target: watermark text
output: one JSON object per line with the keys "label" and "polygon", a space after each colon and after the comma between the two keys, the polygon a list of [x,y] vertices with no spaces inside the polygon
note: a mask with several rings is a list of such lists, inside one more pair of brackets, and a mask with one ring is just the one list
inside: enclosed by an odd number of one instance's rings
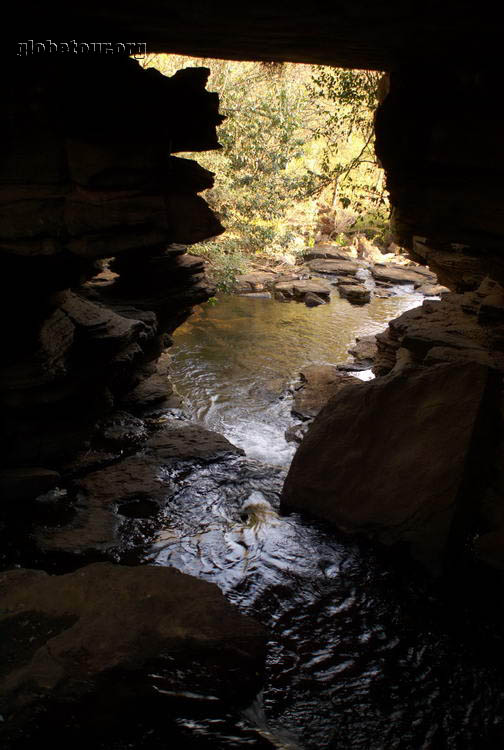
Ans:
{"label": "watermark text", "polygon": [[46,54],[80,55],[99,54],[114,55],[112,54],[133,55],[139,58],[145,57],[147,53],[147,46],[145,42],[89,42],[73,40],[65,41],[54,41],[50,39],[38,41],[32,39],[17,43],[18,47],[17,56],[23,56]]}

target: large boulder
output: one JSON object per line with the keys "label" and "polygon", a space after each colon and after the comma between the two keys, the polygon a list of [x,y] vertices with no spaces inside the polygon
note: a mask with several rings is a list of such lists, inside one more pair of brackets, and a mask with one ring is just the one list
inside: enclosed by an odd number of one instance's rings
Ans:
{"label": "large boulder", "polygon": [[241,614],[227,602],[217,586],[188,576],[173,569],[146,566],[126,567],[105,563],[95,563],[63,576],[51,576],[42,571],[22,569],[1,573],[0,649],[4,658],[0,681],[0,736],[6,744],[19,731],[28,732],[42,710],[63,705],[63,718],[84,700],[99,713],[103,703],[112,715],[116,713],[124,719],[128,702],[143,699],[149,691],[154,699],[153,677],[164,691],[183,690],[228,698],[236,694],[237,685],[251,696],[257,689],[265,654],[266,633],[262,626]]}
{"label": "large boulder", "polygon": [[363,305],[371,301],[371,292],[362,284],[339,284],[338,289],[339,293],[342,298],[347,299],[347,301],[354,305]]}
{"label": "large boulder", "polygon": [[398,375],[393,374],[368,382],[350,382],[333,397],[315,420],[295,456],[285,483],[282,498],[282,509],[304,511],[329,521],[343,531],[365,533],[387,544],[403,543],[409,547],[413,556],[432,570],[440,570],[450,536],[453,543],[458,533],[462,535],[463,520],[482,492],[486,482],[485,469],[489,453],[488,441],[492,439],[487,407],[487,396],[492,380],[489,369],[474,363],[454,365],[439,365]]}
{"label": "large boulder", "polygon": [[300,382],[295,391],[292,413],[304,419],[308,419],[317,415],[325,404],[346,385],[359,380],[345,373],[333,365],[307,365],[300,374]]}

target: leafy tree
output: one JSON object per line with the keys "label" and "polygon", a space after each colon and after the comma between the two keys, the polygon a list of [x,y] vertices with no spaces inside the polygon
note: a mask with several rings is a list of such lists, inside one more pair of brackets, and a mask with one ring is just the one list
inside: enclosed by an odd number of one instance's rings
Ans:
{"label": "leafy tree", "polygon": [[220,110],[227,117],[218,133],[223,150],[196,155],[198,161],[216,174],[215,188],[205,194],[205,198],[220,215],[227,232],[217,239],[198,246],[198,250],[215,262],[224,288],[246,265],[248,259],[255,256],[279,257],[283,254],[300,252],[316,240],[320,212],[327,222],[327,204],[333,214],[349,206],[344,222],[333,222],[331,233],[355,223],[358,218],[365,224],[374,210],[379,224],[387,204],[383,199],[382,178],[373,153],[372,128],[379,74],[374,72],[341,70],[327,67],[276,63],[259,63],[196,59],[178,56],[156,55],[145,61],[169,76],[183,66],[207,66],[211,72],[208,89],[220,92]]}

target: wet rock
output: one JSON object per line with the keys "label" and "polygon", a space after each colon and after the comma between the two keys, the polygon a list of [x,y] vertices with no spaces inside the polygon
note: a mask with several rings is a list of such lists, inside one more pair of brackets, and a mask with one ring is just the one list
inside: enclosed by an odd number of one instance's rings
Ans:
{"label": "wet rock", "polygon": [[347,300],[354,305],[360,305],[367,304],[371,298],[371,293],[363,284],[339,284],[338,289],[340,296]]}
{"label": "wet rock", "polygon": [[433,571],[441,571],[449,543],[463,545],[467,528],[456,519],[466,513],[467,502],[474,505],[486,482],[488,441],[493,438],[484,421],[493,407],[488,402],[493,382],[488,369],[474,363],[463,365],[440,365],[397,375],[391,375],[368,382],[350,382],[333,397],[315,420],[295,455],[283,490],[282,505],[284,510],[302,510],[331,522],[343,531],[364,533],[387,544],[401,543],[407,547],[413,556]]}
{"label": "wet rock", "polygon": [[106,450],[114,451],[131,450],[140,446],[147,436],[147,432],[144,421],[126,412],[120,412],[116,412],[101,423],[98,427],[98,439],[102,447]]}
{"label": "wet rock", "polygon": [[326,304],[326,300],[322,299],[319,295],[309,292],[304,296],[304,302],[307,307],[314,307]]}
{"label": "wet rock", "polygon": [[[102,465],[75,479],[70,486],[73,499],[68,508],[70,515],[55,524],[41,524],[34,529],[33,536],[38,548],[47,553],[64,553],[71,557],[87,555],[93,558],[115,558],[140,544],[154,534],[156,522],[128,524],[124,518],[153,519],[173,495],[175,487],[167,469],[176,460],[194,459],[200,462],[210,462],[244,454],[243,450],[233,445],[223,436],[195,424],[175,420],[167,423],[145,442],[145,450],[110,464],[106,454]],[[146,516],[142,509],[147,501],[151,510]],[[131,508],[129,513],[123,513],[125,507]]]}
{"label": "wet rock", "polygon": [[311,365],[304,368],[300,375],[301,383],[295,391],[292,409],[292,413],[305,419],[316,416],[327,401],[349,383],[354,382],[356,378],[343,373],[336,366],[328,365]]}
{"label": "wet rock", "polygon": [[277,276],[275,273],[263,271],[254,271],[237,277],[235,287],[236,293],[245,294],[252,292],[261,292],[272,286]]}
{"label": "wet rock", "polygon": [[357,337],[355,343],[348,351],[348,352],[359,365],[366,365],[367,369],[371,367],[377,352],[376,335],[368,335],[370,336]]}
{"label": "wet rock", "polygon": [[[188,691],[233,699],[238,682],[243,699],[257,691],[265,655],[266,632],[262,626],[241,614],[227,602],[218,587],[168,568],[143,566],[125,567],[99,562],[63,576],[50,576],[41,571],[21,569],[0,574],[1,607],[0,626],[4,668],[0,678],[0,735],[5,746],[20,729],[25,733],[36,730],[41,711],[71,712],[85,699],[87,708],[95,706],[94,721],[110,722],[124,720],[124,707],[152,694],[152,672],[157,673],[160,688]],[[96,711],[101,705],[106,705],[107,711]]]}
{"label": "wet rock", "polygon": [[162,429],[147,441],[146,447],[149,454],[154,455],[160,460],[172,458],[184,459],[191,458],[198,458],[204,460],[210,460],[229,455],[244,455],[244,451],[240,448],[236,447],[221,434],[206,429],[198,424],[178,422],[165,424]]}
{"label": "wet rock", "polygon": [[173,485],[170,479],[163,471],[159,460],[139,454],[100,468],[75,481],[72,486],[74,501],[69,507],[70,517],[50,525],[42,524],[34,529],[33,536],[38,548],[47,553],[64,553],[72,557],[87,555],[104,557],[138,543],[119,512],[119,506],[145,499],[155,503],[159,510],[173,493]]}
{"label": "wet rock", "polygon": [[354,278],[349,276],[342,276],[340,277],[336,277],[335,281],[331,281],[331,284],[338,286],[342,284],[348,285],[358,285],[361,283],[358,278]]}
{"label": "wet rock", "polygon": [[180,407],[181,403],[180,397],[174,393],[173,385],[166,375],[155,373],[141,383],[121,400],[121,405],[134,413],[141,413],[155,406],[165,405],[168,408],[176,408]]}
{"label": "wet rock", "polygon": [[310,422],[307,421],[302,423],[296,424],[289,427],[285,432],[285,441],[290,442],[301,443],[309,427]]}
{"label": "wet rock", "polygon": [[421,306],[408,311],[390,322],[386,331],[377,335],[378,352],[372,370],[378,375],[388,373],[395,365],[397,352],[402,347],[408,349],[415,363],[450,361],[476,361],[497,369],[504,371],[504,357],[502,343],[504,339],[504,323],[489,321],[485,324],[485,301],[495,291],[483,289],[479,292],[467,292],[463,294],[445,293],[441,300],[425,300]]}
{"label": "wet rock", "polygon": [[349,260],[338,260],[320,259],[311,261],[308,264],[310,270],[314,272],[342,276],[354,276],[361,266],[356,262]]}
{"label": "wet rock", "polygon": [[284,298],[289,299],[303,300],[307,294],[314,294],[328,301],[332,290],[330,285],[322,279],[309,279],[305,280],[294,280],[286,282],[280,282],[275,285],[275,296],[281,294]]}
{"label": "wet rock", "polygon": [[376,264],[371,268],[371,272],[376,281],[388,282],[394,284],[413,284],[417,283],[424,284],[428,281],[433,285],[437,282],[436,275],[424,269],[418,270],[416,266],[414,269],[409,266],[403,266],[388,264]]}
{"label": "wet rock", "polygon": [[415,283],[415,289],[418,293],[422,294],[427,297],[438,296],[451,292],[448,288],[439,284],[421,283]]}

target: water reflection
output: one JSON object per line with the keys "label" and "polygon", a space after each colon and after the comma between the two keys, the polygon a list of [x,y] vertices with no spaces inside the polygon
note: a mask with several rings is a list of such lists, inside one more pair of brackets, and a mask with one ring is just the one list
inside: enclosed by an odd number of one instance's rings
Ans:
{"label": "water reflection", "polygon": [[[367,544],[343,537],[321,524],[293,515],[279,516],[279,495],[292,450],[282,437],[290,418],[290,399],[284,395],[286,387],[307,363],[339,363],[347,360],[347,349],[356,337],[382,330],[389,319],[420,303],[419,297],[377,299],[363,308],[352,307],[344,300],[333,299],[331,305],[308,310],[300,304],[283,305],[267,299],[223,298],[214,306],[203,307],[177,332],[173,372],[177,387],[186,397],[190,414],[246,450],[248,458],[233,457],[217,463],[169,461],[165,468],[178,489],[165,508],[163,527],[145,556],[148,563],[171,566],[217,584],[238,607],[263,622],[271,633],[264,695],[245,717],[257,732],[251,743],[266,742],[268,747],[347,750],[490,750],[499,746],[489,735],[504,722],[504,685],[499,673],[473,656],[471,638],[452,638],[436,601],[428,597],[414,577],[405,576]],[[239,739],[223,739],[213,719],[199,720],[197,731],[218,747],[240,747]],[[183,725],[194,734],[189,716]]]}
{"label": "water reflection", "polygon": [[191,318],[176,332],[172,372],[177,388],[186,399],[188,412],[206,426],[223,434],[251,457],[279,465],[288,465],[295,447],[285,441],[284,433],[290,422],[290,399],[284,397],[286,389],[297,377],[300,370],[308,364],[337,364],[349,360],[347,351],[358,336],[376,333],[384,329],[390,319],[413,307],[420,305],[423,298],[415,293],[400,297],[376,298],[363,307],[352,306],[345,300],[334,297],[330,304],[308,309],[305,305],[296,303],[282,304],[270,299],[224,296],[215,304],[198,308]]}
{"label": "water reflection", "polygon": [[[261,703],[249,710],[247,717],[276,748],[331,748],[335,750],[413,750],[435,748],[494,748],[484,740],[487,731],[504,720],[503,684],[498,674],[471,656],[471,642],[453,641],[435,607],[412,580],[406,584],[397,571],[369,546],[338,535],[320,523],[308,521],[295,514],[285,517],[278,515],[278,499],[285,470],[240,457],[207,465],[173,461],[167,470],[174,479],[180,478],[179,489],[165,510],[164,526],[146,557],[149,563],[169,565],[217,584],[240,609],[262,621],[271,632],[266,683]],[[199,726],[211,739],[214,726],[203,721]]]}

